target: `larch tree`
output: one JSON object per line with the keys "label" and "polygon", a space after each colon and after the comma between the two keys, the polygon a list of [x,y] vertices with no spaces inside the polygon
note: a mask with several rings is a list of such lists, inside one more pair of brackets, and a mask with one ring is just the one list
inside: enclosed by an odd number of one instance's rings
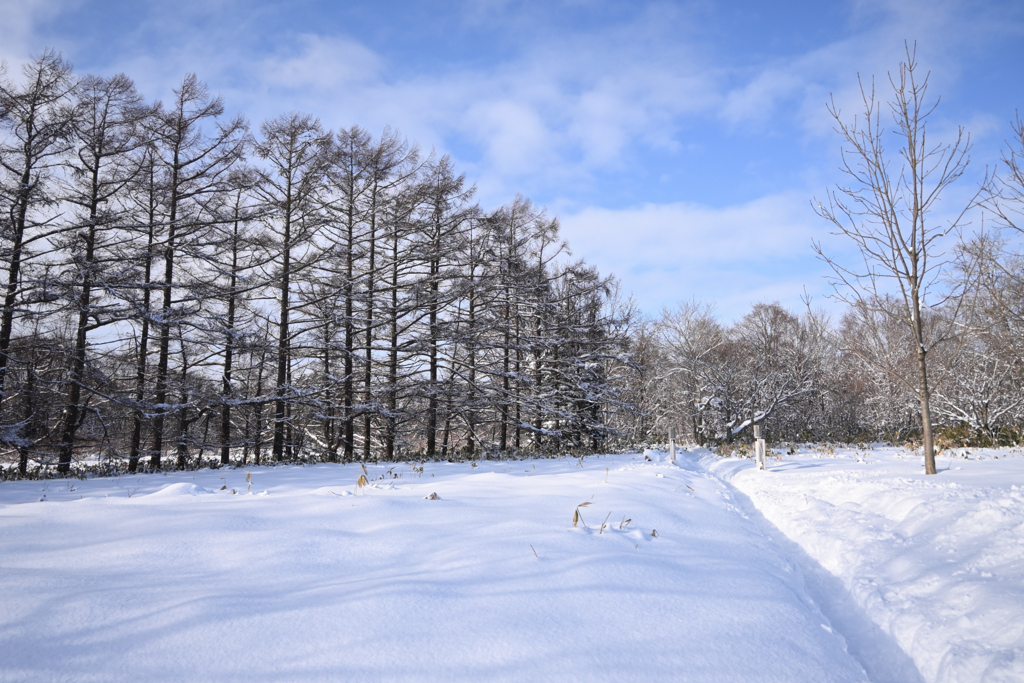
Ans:
{"label": "larch tree", "polygon": [[355,398],[356,372],[355,365],[358,341],[358,328],[355,305],[359,262],[363,255],[363,233],[366,208],[366,196],[372,186],[372,177],[367,158],[372,139],[367,131],[357,126],[338,131],[331,176],[333,183],[331,239],[335,265],[333,275],[340,284],[344,311],[342,323],[344,338],[342,388],[342,441],[345,460],[352,460],[355,449],[356,402]]}
{"label": "larch tree", "polygon": [[270,283],[279,293],[277,299],[277,329],[276,380],[274,399],[274,432],[272,450],[273,458],[279,461],[291,453],[291,442],[287,437],[289,421],[289,401],[293,392],[291,381],[292,341],[294,334],[291,317],[295,304],[292,295],[296,277],[312,265],[320,251],[315,238],[322,224],[321,208],[325,174],[329,164],[332,138],[314,117],[303,114],[289,114],[268,121],[261,125],[261,139],[254,144],[255,154],[262,162],[255,188],[260,201],[265,208],[264,219],[271,231],[274,257]]}
{"label": "larch tree", "polygon": [[425,387],[425,453],[428,458],[435,457],[441,387],[439,381],[445,361],[443,347],[451,345],[447,331],[446,311],[458,298],[456,292],[462,278],[458,277],[456,252],[462,248],[467,228],[476,211],[475,206],[469,204],[476,188],[466,187],[464,175],[456,175],[449,157],[443,158],[427,166],[423,183],[423,213],[419,246],[423,267],[419,283],[423,319],[425,323],[421,344],[425,349],[427,372]]}
{"label": "larch tree", "polygon": [[375,393],[375,342],[379,328],[386,324],[386,317],[378,314],[385,304],[378,302],[378,297],[386,293],[386,285],[381,282],[385,271],[385,236],[389,228],[388,221],[395,216],[396,195],[406,190],[419,170],[419,153],[417,147],[412,147],[393,130],[386,128],[377,141],[371,143],[366,151],[365,160],[369,178],[365,200],[365,266],[363,274],[361,324],[363,335],[363,449],[362,458],[367,461],[371,458],[373,418],[380,413],[380,403]]}
{"label": "larch tree", "polygon": [[205,205],[215,195],[228,190],[227,178],[235,163],[244,156],[246,123],[240,116],[223,121],[224,107],[221,97],[211,97],[207,87],[193,74],[188,74],[174,91],[174,100],[151,117],[151,131],[160,160],[162,205],[161,218],[163,232],[160,246],[163,258],[163,276],[158,284],[163,299],[157,316],[159,344],[154,393],[155,414],[152,430],[151,466],[156,469],[160,467],[164,443],[165,418],[171,411],[183,413],[185,406],[168,405],[172,328],[184,318],[179,301],[174,299],[174,290],[182,278],[180,261],[199,240],[197,234],[217,221]]}
{"label": "larch tree", "polygon": [[211,261],[216,271],[215,295],[222,301],[223,315],[216,318],[217,323],[212,333],[222,338],[221,404],[220,409],[220,464],[229,464],[231,448],[234,443],[232,431],[233,407],[250,397],[240,396],[235,378],[239,359],[243,356],[243,351],[253,343],[254,316],[250,302],[257,298],[257,291],[264,284],[255,274],[255,269],[266,262],[266,251],[255,224],[261,214],[252,197],[257,175],[250,169],[239,167],[230,176],[231,191],[223,208],[225,221],[218,229],[220,246],[216,255]]}
{"label": "larch tree", "polygon": [[88,77],[82,79],[77,91],[77,110],[72,127],[73,154],[68,161],[63,199],[74,208],[72,225],[54,241],[70,258],[61,283],[74,319],[74,342],[68,365],[66,402],[61,419],[58,471],[64,473],[70,470],[76,433],[86,416],[86,407],[91,384],[87,378],[88,333],[124,319],[125,314],[108,295],[130,279],[130,270],[119,257],[117,245],[124,238],[127,218],[120,198],[140,170],[135,152],[146,139],[140,135],[141,121],[148,113],[131,80],[121,74],[107,79]]}
{"label": "larch tree", "polygon": [[149,347],[153,314],[154,271],[162,194],[159,175],[159,162],[154,145],[149,144],[140,153],[139,170],[129,188],[130,209],[136,239],[128,241],[128,249],[124,251],[126,261],[133,262],[136,270],[136,286],[123,292],[133,313],[135,328],[132,335],[134,349],[135,369],[131,401],[132,413],[132,430],[129,446],[128,471],[134,473],[142,456],[144,431],[147,425],[147,391]]}
{"label": "larch tree", "polygon": [[49,50],[23,67],[22,81],[18,84],[0,73],[0,129],[5,135],[0,144],[0,199],[4,208],[0,252],[5,278],[0,316],[0,396],[6,396],[6,381],[11,359],[10,352],[16,317],[25,311],[26,298],[43,299],[51,296],[42,283],[36,283],[24,272],[29,263],[48,251],[48,239],[62,230],[63,226],[55,221],[56,196],[54,180],[70,149],[75,111],[73,96],[76,84],[71,66],[56,52]]}

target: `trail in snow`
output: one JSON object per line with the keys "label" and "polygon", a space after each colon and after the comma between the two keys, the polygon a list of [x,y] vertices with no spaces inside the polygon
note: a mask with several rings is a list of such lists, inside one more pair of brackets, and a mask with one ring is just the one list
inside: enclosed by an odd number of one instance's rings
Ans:
{"label": "trail in snow", "polygon": [[[743,492],[755,508],[794,545],[787,550],[802,563],[811,591],[875,681],[907,680],[911,673],[887,644],[892,642],[913,661],[921,679],[930,683],[1024,681],[1024,460],[1018,451],[955,451],[940,458],[939,474],[925,477],[921,459],[899,448],[842,449],[823,458],[812,450],[771,463],[767,472],[756,471],[751,460],[718,460],[706,453],[702,461],[708,470]],[[871,668],[881,662],[884,671]]]}
{"label": "trail in snow", "polygon": [[[681,460],[678,467],[632,455],[575,460],[468,464],[425,464],[422,476],[408,465],[370,467],[371,486],[357,489],[358,465],[252,469],[251,490],[241,469],[60,482],[8,482],[0,485],[0,677],[3,681],[104,680],[280,681],[359,680],[867,681],[866,674],[806,592],[800,571],[742,510],[728,487],[706,473],[696,459]],[[573,529],[573,513],[581,503],[582,522]]]}

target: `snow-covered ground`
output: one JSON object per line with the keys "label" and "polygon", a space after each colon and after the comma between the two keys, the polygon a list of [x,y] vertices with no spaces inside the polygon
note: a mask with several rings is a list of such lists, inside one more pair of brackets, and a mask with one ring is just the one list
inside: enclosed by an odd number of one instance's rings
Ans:
{"label": "snow-covered ground", "polygon": [[[635,455],[568,460],[425,465],[422,474],[409,465],[369,467],[370,486],[358,490],[359,465],[253,469],[251,496],[242,469],[78,481],[0,483],[0,681],[342,681],[403,680],[806,681],[866,681],[865,673],[809,597],[797,567],[738,509],[729,488],[703,471],[695,457],[674,466]],[[573,528],[574,512],[581,503],[582,522]]]}
{"label": "snow-covered ground", "polygon": [[[740,502],[785,551],[801,566],[811,593],[874,680],[912,681],[914,675],[927,682],[1024,681],[1024,458],[1019,451],[960,449],[940,455],[937,475],[925,477],[922,458],[892,447],[865,450],[809,451],[769,461],[768,472],[756,471],[751,460],[703,458],[712,473],[735,486],[749,499]],[[908,667],[907,654],[919,673]]]}
{"label": "snow-covered ground", "polygon": [[682,453],[674,466],[655,453],[556,460],[368,466],[369,485],[359,488],[360,465],[266,468],[234,469],[102,479],[0,482],[0,681],[630,680],[715,681],[1022,681],[1024,608],[1024,457],[941,459],[939,476],[924,478],[920,460],[894,449],[787,456],[758,473],[750,460],[718,459],[705,452]]}

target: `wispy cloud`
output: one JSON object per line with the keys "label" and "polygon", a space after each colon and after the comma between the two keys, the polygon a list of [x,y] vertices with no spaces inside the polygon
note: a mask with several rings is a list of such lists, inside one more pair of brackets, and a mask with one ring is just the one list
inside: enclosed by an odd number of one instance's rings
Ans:
{"label": "wispy cloud", "polygon": [[289,47],[294,48],[291,55],[278,54],[261,59],[257,64],[260,80],[269,87],[280,87],[299,90],[312,89],[319,93],[334,93],[375,83],[382,77],[383,60],[375,53],[360,43],[345,36],[326,37],[313,34],[300,34]]}
{"label": "wispy cloud", "polygon": [[39,24],[53,18],[70,3],[57,0],[0,0],[0,60],[7,62],[9,68],[16,68],[47,46],[37,44],[37,28]]}
{"label": "wispy cloud", "polygon": [[750,302],[765,299],[781,299],[791,305],[797,305],[805,287],[819,298],[828,293],[821,277],[826,267],[811,256],[811,239],[831,241],[826,225],[812,212],[806,193],[794,191],[721,208],[692,203],[646,205],[625,209],[590,208],[562,217],[563,232],[578,253],[608,272],[619,274],[640,296],[641,305],[650,312],[691,297],[718,302],[720,312],[727,316],[739,316]]}

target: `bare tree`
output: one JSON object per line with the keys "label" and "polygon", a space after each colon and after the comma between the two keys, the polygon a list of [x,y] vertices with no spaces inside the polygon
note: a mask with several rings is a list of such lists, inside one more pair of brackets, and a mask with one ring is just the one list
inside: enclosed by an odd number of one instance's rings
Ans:
{"label": "bare tree", "polygon": [[[901,375],[883,367],[916,394],[920,408],[926,474],[935,474],[928,360],[928,353],[934,346],[947,340],[955,329],[950,325],[935,326],[930,332],[921,321],[928,307],[950,301],[950,291],[943,291],[943,274],[949,262],[942,257],[940,239],[959,227],[973,199],[947,225],[932,221],[932,214],[944,190],[962,176],[968,164],[969,135],[960,127],[952,144],[931,144],[926,135],[926,122],[939,103],[927,100],[928,74],[919,79],[915,48],[906,47],[907,60],[888,79],[894,93],[888,104],[895,126],[893,133],[902,146],[895,158],[885,147],[890,134],[881,122],[884,106],[876,98],[873,81],[869,89],[862,81],[863,119],[845,120],[834,100],[827,107],[843,140],[841,169],[849,183],[828,192],[826,203],[815,202],[815,211],[835,227],[834,234],[847,237],[857,245],[864,263],[846,266],[825,253],[820,241],[813,244],[817,254],[832,267],[835,297],[859,310],[888,316],[904,326],[912,340],[917,370],[916,384],[912,385]],[[849,350],[870,363],[876,362],[854,344]],[[954,314],[945,319],[954,324],[958,316]]]}
{"label": "bare tree", "polygon": [[977,312],[994,328],[1005,332],[1003,340],[1016,354],[1018,360],[1024,361],[1024,350],[1020,341],[1020,332],[1024,323],[1024,252],[1021,248],[1020,238],[1024,233],[1024,123],[1018,115],[1011,125],[1014,135],[1003,155],[1001,168],[982,189],[984,207],[994,219],[987,230],[982,230],[969,241],[960,245],[957,279],[974,287],[983,301]]}
{"label": "bare tree", "polygon": [[259,216],[259,208],[252,205],[251,196],[257,176],[251,169],[241,167],[232,173],[231,182],[233,190],[226,206],[222,208],[229,220],[221,228],[221,252],[214,260],[219,282],[216,292],[225,309],[222,316],[217,316],[213,334],[223,338],[222,391],[220,438],[220,464],[229,464],[232,444],[232,407],[241,403],[233,373],[237,372],[236,359],[243,356],[244,347],[251,344],[254,331],[254,316],[251,304],[261,283],[252,271],[267,257],[261,248],[258,230],[252,225]]}
{"label": "bare tree", "polygon": [[727,335],[713,315],[713,306],[695,301],[681,302],[675,309],[664,309],[658,327],[659,344],[664,351],[664,360],[659,377],[670,393],[670,400],[662,402],[659,412],[688,423],[694,441],[703,446],[708,436],[713,433],[707,414],[714,403],[721,384],[718,380],[721,352],[727,341]]}
{"label": "bare tree", "polygon": [[383,277],[384,241],[390,209],[395,197],[420,169],[418,148],[410,145],[393,130],[386,127],[379,139],[371,144],[365,157],[370,175],[367,191],[366,230],[366,262],[364,274],[362,318],[365,341],[363,364],[363,460],[369,460],[371,456],[373,417],[381,412],[379,403],[374,393],[374,345],[378,330],[385,322],[379,310],[387,304],[378,305],[378,291],[387,286],[379,282]]}
{"label": "bare tree", "polygon": [[[0,130],[8,134],[0,144],[0,202],[4,209],[0,230],[0,246],[6,278],[3,290],[3,307],[0,316],[0,396],[4,393],[9,361],[9,351],[14,331],[16,314],[24,311],[25,299],[33,287],[27,285],[24,270],[31,260],[46,252],[46,240],[62,228],[53,226],[56,199],[52,193],[54,176],[71,146],[72,125],[75,114],[72,97],[76,85],[71,66],[58,53],[48,51],[23,67],[23,84],[12,83],[0,72]],[[37,296],[47,297],[45,290]]]}
{"label": "bare tree", "polygon": [[313,263],[319,253],[314,237],[320,226],[318,193],[322,191],[322,180],[328,162],[331,137],[314,117],[302,114],[290,114],[266,121],[261,127],[262,139],[254,145],[255,153],[264,163],[265,168],[258,171],[257,194],[267,208],[266,218],[272,232],[273,249],[275,253],[273,281],[280,294],[278,301],[278,343],[273,454],[275,460],[281,460],[287,451],[291,454],[292,442],[286,438],[288,396],[293,390],[290,383],[291,345],[295,332],[291,327],[290,315],[294,306],[291,296],[294,278]]}
{"label": "bare tree", "polygon": [[83,78],[78,90],[78,113],[72,126],[76,152],[68,165],[69,176],[63,199],[74,206],[74,223],[53,243],[70,255],[70,261],[62,278],[70,309],[77,312],[74,349],[68,365],[67,403],[63,411],[58,471],[68,473],[71,464],[76,433],[85,418],[90,387],[86,379],[88,333],[113,323],[125,316],[114,307],[100,300],[103,290],[114,290],[116,281],[125,279],[115,245],[122,239],[125,217],[116,200],[137,174],[139,166],[132,154],[143,143],[138,134],[140,121],[148,113],[131,80],[121,74],[107,79],[89,77]]}
{"label": "bare tree", "polygon": [[439,380],[446,342],[443,317],[446,309],[457,300],[456,287],[450,282],[460,276],[453,266],[457,250],[462,248],[466,231],[476,212],[475,207],[469,204],[476,187],[466,188],[464,175],[456,176],[449,158],[445,156],[437,162],[426,165],[423,187],[425,217],[422,221],[419,250],[424,255],[419,285],[423,292],[423,315],[426,319],[426,327],[421,343],[425,350],[428,379],[426,387],[425,453],[428,458],[435,457],[441,387]]}
{"label": "bare tree", "polygon": [[146,422],[145,407],[147,382],[149,345],[153,315],[154,268],[156,257],[156,243],[160,208],[161,186],[158,177],[158,158],[151,144],[141,155],[140,169],[131,188],[130,196],[135,215],[136,231],[145,235],[145,246],[137,248],[137,253],[132,253],[129,244],[129,252],[136,261],[138,285],[134,291],[129,290],[130,304],[134,310],[137,324],[134,340],[136,366],[135,370],[133,400],[133,427],[130,441],[128,471],[135,473],[142,453],[143,430]]}
{"label": "bare tree", "polygon": [[738,352],[737,363],[741,370],[742,377],[737,398],[738,412],[725,426],[735,438],[747,427],[771,420],[782,409],[795,406],[817,389],[821,365],[816,332],[820,327],[809,313],[803,322],[782,307],[778,302],[755,304],[750,312],[734,326],[731,336]]}
{"label": "bare tree", "polygon": [[[159,356],[156,371],[155,394],[156,414],[153,424],[152,468],[160,468],[163,447],[165,418],[172,408],[167,404],[170,374],[169,366],[172,325],[186,317],[184,309],[175,307],[174,289],[180,286],[182,259],[187,247],[196,247],[198,232],[215,223],[206,205],[211,195],[225,191],[228,173],[244,153],[246,122],[240,117],[223,122],[224,105],[220,97],[211,97],[207,87],[193,74],[188,74],[174,91],[174,99],[170,106],[159,110],[151,123],[163,169],[163,220],[166,226],[162,246],[163,254],[162,307],[159,314]],[[211,133],[204,132],[203,126],[212,124],[217,128]],[[184,418],[183,408],[177,412]]]}
{"label": "bare tree", "polygon": [[1011,125],[1013,137],[1002,157],[1002,175],[996,178],[996,182],[986,188],[986,207],[993,212],[1000,222],[1000,227],[1010,229],[1019,233],[1024,231],[1024,123],[1018,113]]}

